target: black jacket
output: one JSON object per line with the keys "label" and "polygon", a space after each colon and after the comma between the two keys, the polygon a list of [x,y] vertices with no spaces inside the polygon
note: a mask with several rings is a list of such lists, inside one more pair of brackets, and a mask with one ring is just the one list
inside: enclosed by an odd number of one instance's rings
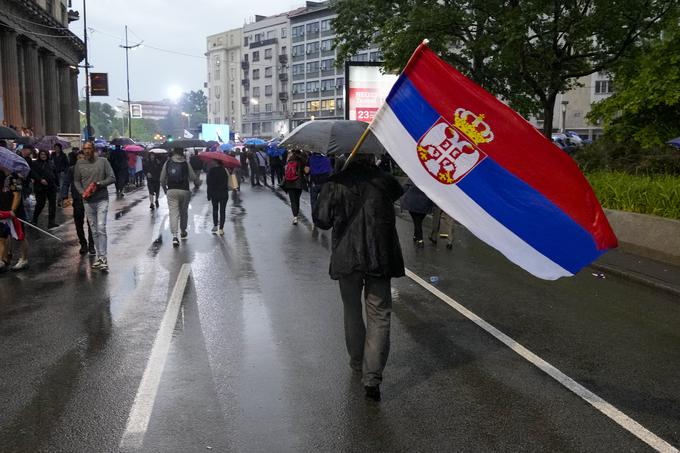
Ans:
{"label": "black jacket", "polygon": [[434,203],[416,186],[410,181],[408,181],[404,188],[406,192],[401,199],[400,204],[401,208],[410,212],[422,214],[429,214],[431,211]]}
{"label": "black jacket", "polygon": [[209,170],[206,177],[207,189],[207,196],[209,200],[224,200],[228,199],[229,193],[229,175],[224,167],[220,166],[215,166]]}
{"label": "black jacket", "polygon": [[[38,160],[33,163],[31,174],[35,178],[34,183],[34,192],[55,192],[57,189],[58,183],[52,163],[49,159],[44,161]],[[40,181],[43,179],[47,181],[47,185],[43,185]]]}
{"label": "black jacket", "polygon": [[404,276],[404,264],[395,224],[394,202],[402,195],[403,191],[397,180],[376,167],[360,163],[351,163],[346,170],[330,177],[328,183],[323,186],[313,215],[314,221],[319,228],[326,229],[333,228],[330,273],[332,280],[357,272],[372,276],[387,278]]}
{"label": "black jacket", "polygon": [[67,155],[63,151],[59,153],[55,152],[50,156],[53,163],[55,173],[57,174],[67,171],[69,167],[69,163]]}
{"label": "black jacket", "polygon": [[[147,176],[147,179],[157,182],[160,181],[160,177],[164,162],[159,158],[154,158],[154,160],[148,157],[143,160],[143,168],[144,172]],[[151,175],[149,178],[149,174]]]}

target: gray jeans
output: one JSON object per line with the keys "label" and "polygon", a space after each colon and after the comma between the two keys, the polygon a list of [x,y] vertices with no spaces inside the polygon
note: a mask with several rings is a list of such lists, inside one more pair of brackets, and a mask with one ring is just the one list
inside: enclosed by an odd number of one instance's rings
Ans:
{"label": "gray jeans", "polygon": [[105,258],[107,254],[107,234],[106,229],[109,200],[105,199],[100,201],[84,203],[85,213],[91,229],[97,256]]}
{"label": "gray jeans", "polygon": [[[363,375],[363,385],[368,386],[374,386],[382,382],[382,374],[388,358],[390,346],[390,321],[392,304],[390,279],[365,276],[361,272],[340,278],[339,285],[344,307],[344,316],[345,338],[347,349],[350,356],[350,366],[355,369],[361,368]],[[365,292],[366,322],[364,325],[362,304],[362,292]]]}
{"label": "gray jeans", "polygon": [[190,191],[177,189],[171,189],[167,191],[167,199],[169,210],[171,235],[176,238],[178,231],[178,224],[181,232],[186,231],[188,223],[188,209],[191,196]]}

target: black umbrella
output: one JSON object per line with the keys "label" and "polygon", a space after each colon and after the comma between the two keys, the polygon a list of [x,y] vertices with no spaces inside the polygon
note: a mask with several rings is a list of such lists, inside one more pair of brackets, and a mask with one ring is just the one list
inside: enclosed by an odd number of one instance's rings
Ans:
{"label": "black umbrella", "polygon": [[179,140],[167,141],[157,147],[160,148],[165,149],[186,148],[203,148],[207,147],[207,143],[205,141],[196,139],[177,139]]}
{"label": "black umbrella", "polygon": [[12,129],[8,127],[0,126],[0,139],[17,139],[21,137]]}
{"label": "black umbrella", "polygon": [[30,136],[22,136],[15,140],[15,143],[18,144],[26,146],[32,146],[36,143],[36,139],[34,137]]}
{"label": "black umbrella", "polygon": [[[350,120],[313,120],[302,124],[289,133],[278,145],[290,148],[298,148],[303,150],[331,155],[350,154],[357,142],[368,126],[365,122]],[[357,152],[361,154],[385,154],[386,150],[373,134],[371,131]]]}
{"label": "black umbrella", "polygon": [[127,145],[131,145],[136,144],[132,139],[125,137],[119,137],[121,138],[116,138],[111,141],[110,144],[112,146],[116,146],[123,147]]}

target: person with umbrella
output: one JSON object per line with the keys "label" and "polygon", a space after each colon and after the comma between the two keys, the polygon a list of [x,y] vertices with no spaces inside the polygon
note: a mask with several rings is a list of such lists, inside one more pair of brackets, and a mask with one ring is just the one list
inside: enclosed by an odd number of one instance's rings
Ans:
{"label": "person with umbrella", "polygon": [[149,152],[147,157],[143,160],[143,168],[146,175],[150,202],[150,208],[153,212],[154,209],[159,207],[160,189],[160,177],[163,165],[163,162],[159,156],[161,155],[153,152]]}
{"label": "person with umbrella", "polygon": [[128,165],[128,159],[122,145],[114,145],[114,148],[110,151],[109,158],[110,164],[115,176],[115,182],[117,198],[124,198],[124,189],[128,181],[129,174]]}
{"label": "person with umbrella", "polygon": [[230,185],[229,183],[231,175],[221,160],[215,160],[216,164],[209,169],[206,177],[207,189],[207,199],[212,202],[213,227],[211,231],[213,234],[224,235],[224,228],[226,212],[226,206],[228,201]]}
{"label": "person with umbrella", "polygon": [[84,143],[83,150],[85,158],[77,162],[74,171],[74,183],[76,190],[83,196],[86,216],[92,230],[97,258],[92,265],[92,269],[97,269],[104,272],[108,271],[107,248],[107,218],[109,203],[108,186],[114,183],[116,179],[110,163],[106,159],[95,156],[94,144],[89,141]]}
{"label": "person with umbrella", "polygon": [[288,161],[285,168],[284,179],[282,187],[287,193],[289,197],[293,218],[292,224],[297,226],[300,207],[300,200],[302,191],[307,189],[307,187],[304,170],[305,166],[304,156],[302,152],[298,150],[291,150],[288,155]]}
{"label": "person with umbrella", "polygon": [[173,247],[179,247],[179,240],[177,236],[178,225],[179,223],[180,236],[183,241],[187,238],[188,214],[188,208],[191,197],[190,186],[190,181],[194,183],[195,187],[199,187],[200,183],[200,178],[195,173],[193,169],[185,159],[183,147],[173,149],[171,158],[167,160],[162,169],[160,179],[161,185],[167,197],[170,219],[170,227],[173,238]]}
{"label": "person with umbrella", "polygon": [[58,184],[54,169],[47,150],[41,149],[38,154],[38,159],[34,164],[32,170],[34,181],[34,188],[36,199],[36,206],[33,214],[32,223],[37,225],[39,217],[47,201],[48,203],[48,229],[54,228],[58,226],[55,220],[56,214],[56,199]]}
{"label": "person with umbrella", "polygon": [[[361,374],[367,398],[377,401],[381,399],[380,386],[390,347],[391,279],[404,276],[405,270],[396,227],[396,218],[393,203],[401,197],[403,189],[394,177],[383,172],[375,166],[374,156],[370,154],[359,154],[340,172],[330,177],[321,190],[313,215],[314,222],[321,229],[332,229],[332,247],[330,263],[330,276],[339,283],[344,309],[345,342],[350,358],[350,367]],[[366,321],[364,325],[361,293],[365,293]]]}

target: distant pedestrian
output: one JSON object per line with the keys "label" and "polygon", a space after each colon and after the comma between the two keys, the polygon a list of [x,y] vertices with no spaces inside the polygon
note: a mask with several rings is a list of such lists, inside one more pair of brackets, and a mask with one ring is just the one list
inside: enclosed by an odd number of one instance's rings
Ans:
{"label": "distant pedestrian", "polygon": [[[340,291],[344,307],[345,340],[350,359],[350,367],[361,374],[367,398],[377,401],[381,399],[380,386],[390,347],[391,279],[405,275],[404,265],[395,223],[394,202],[402,196],[403,190],[395,178],[377,168],[372,155],[358,155],[343,171],[330,177],[322,189],[313,215],[314,221],[319,228],[326,229],[333,228],[330,273],[331,278],[339,281]],[[363,319],[362,294],[365,293],[366,315],[366,324]]]}
{"label": "distant pedestrian", "polygon": [[212,202],[213,230],[211,230],[213,234],[223,235],[225,222],[226,208],[229,196],[231,174],[222,164],[220,161],[216,161],[216,165],[209,169],[206,177],[207,189],[207,199]]}
{"label": "distant pedestrian", "polygon": [[309,157],[305,169],[305,173],[309,174],[310,184],[309,190],[312,213],[317,203],[317,200],[323,184],[325,184],[332,173],[332,165],[330,159],[326,156],[320,153],[312,153]]}
{"label": "distant pedestrian", "polygon": [[129,174],[128,163],[128,159],[125,152],[120,146],[116,146],[109,152],[109,161],[115,176],[116,194],[118,199],[124,197],[124,190],[128,180]]}
{"label": "distant pedestrian", "polygon": [[74,170],[74,183],[76,190],[83,196],[86,217],[92,230],[97,258],[91,267],[105,272],[109,269],[107,257],[107,219],[109,204],[108,186],[116,181],[112,168],[107,160],[96,156],[94,144],[88,141],[83,146],[84,159],[77,161]]}
{"label": "distant pedestrian", "polygon": [[[9,212],[15,217],[23,221],[27,221],[22,200],[22,188],[24,180],[15,173],[9,173],[0,171],[0,211]],[[4,223],[0,223],[0,271],[7,269],[10,265],[10,259],[9,252],[12,239],[11,235],[11,231],[8,225]],[[14,271],[18,271],[26,269],[29,265],[28,256],[28,239],[24,236],[19,239],[20,257],[16,264],[10,269]]]}
{"label": "distant pedestrian", "polygon": [[[433,213],[432,228],[429,239],[434,245],[436,245],[440,237],[445,237],[447,240],[446,246],[448,250],[453,248],[454,228],[455,221],[445,213],[438,206],[434,205]],[[449,225],[445,233],[441,232],[444,224]]]}
{"label": "distant pedestrian", "polygon": [[273,188],[278,186],[276,185],[281,185],[283,183],[284,169],[284,163],[283,156],[278,154],[270,155],[269,157],[270,174]]}
{"label": "distant pedestrian", "polygon": [[241,167],[238,169],[240,182],[244,182],[249,176],[249,157],[248,152],[246,148],[241,148],[238,152],[238,157],[241,163]]}
{"label": "distant pedestrian", "polygon": [[167,160],[162,169],[160,179],[161,185],[167,197],[170,219],[170,227],[173,238],[173,247],[179,247],[179,240],[177,236],[179,224],[180,236],[184,241],[188,235],[187,231],[188,221],[188,208],[191,197],[190,184],[192,181],[197,188],[200,184],[200,179],[186,160],[183,149],[178,148],[173,149],[171,158]]}
{"label": "distant pedestrian", "polygon": [[288,153],[288,160],[284,172],[284,181],[282,187],[287,193],[289,197],[293,218],[292,224],[297,226],[300,207],[300,199],[303,190],[307,188],[304,176],[305,165],[303,156],[300,151],[294,150]]}
{"label": "distant pedestrian", "polygon": [[163,163],[156,153],[149,153],[148,157],[143,162],[143,167],[147,180],[147,187],[149,194],[150,204],[150,208],[153,212],[154,209],[159,207],[160,189],[160,179]]}
{"label": "distant pedestrian", "polygon": [[34,188],[36,199],[36,203],[35,210],[33,214],[32,223],[37,225],[39,217],[46,203],[48,203],[48,228],[53,228],[58,226],[55,219],[56,215],[56,199],[58,187],[57,177],[55,173],[53,165],[49,157],[49,152],[46,150],[39,150],[38,159],[34,164],[32,168],[32,173],[34,177]]}
{"label": "distant pedestrian", "polygon": [[69,168],[69,163],[68,158],[64,152],[61,144],[55,143],[53,152],[50,157],[52,162],[57,184],[57,206],[62,207],[62,200],[68,198],[69,186],[65,181],[67,172]]}
{"label": "distant pedestrian", "polygon": [[192,154],[190,157],[189,162],[196,175],[200,175],[204,165],[203,161],[199,158],[199,151],[198,149],[194,149]]}
{"label": "distant pedestrian", "polygon": [[96,255],[96,251],[91,227],[88,220],[87,223],[88,235],[86,236],[84,230],[84,225],[86,221],[85,216],[85,208],[82,196],[78,191],[74,183],[74,178],[75,166],[79,160],[85,159],[85,154],[81,151],[74,151],[69,156],[69,160],[71,165],[67,173],[66,183],[69,185],[72,201],[74,223],[79,241],[80,247],[79,253],[83,255],[87,254]]}
{"label": "distant pedestrian", "polygon": [[412,219],[414,227],[414,231],[413,240],[417,247],[424,248],[423,233],[422,225],[425,218],[432,210],[433,204],[431,200],[414,184],[410,180],[404,185],[405,193],[401,199],[400,205],[402,209],[408,211]]}

